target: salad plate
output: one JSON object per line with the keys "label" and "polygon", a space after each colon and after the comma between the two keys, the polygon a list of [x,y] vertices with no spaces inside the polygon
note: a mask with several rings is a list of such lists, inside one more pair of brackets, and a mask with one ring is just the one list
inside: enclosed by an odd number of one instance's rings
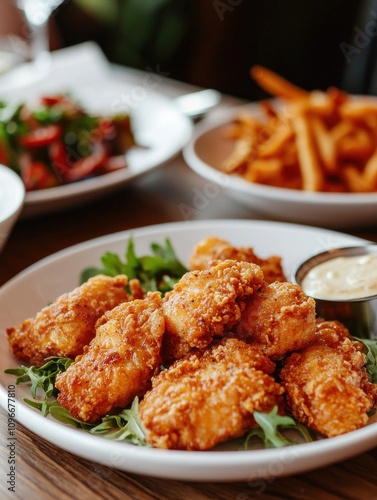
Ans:
{"label": "salad plate", "polygon": [[11,85],[6,78],[0,80],[0,100],[10,104],[32,103],[44,96],[66,93],[88,113],[103,116],[113,116],[119,113],[130,113],[132,129],[137,145],[127,150],[125,154],[126,167],[101,175],[45,189],[40,189],[26,193],[22,217],[35,216],[69,208],[97,198],[119,188],[165,163],[178,154],[191,137],[193,127],[192,122],[180,109],[174,101],[160,92],[158,76],[146,73],[145,79],[139,84],[131,83],[117,75],[97,47],[89,43],[59,51],[53,57],[53,63],[50,73],[36,82],[23,86]]}
{"label": "salad plate", "polygon": [[[159,93],[149,93],[144,100],[132,113],[132,123],[133,131],[137,145],[129,149],[125,154],[127,167],[106,174],[51,188],[32,191],[26,193],[23,216],[37,215],[71,207],[93,199],[120,188],[126,184],[162,165],[177,155],[189,139],[192,131],[191,121],[179,111],[172,101]],[[114,94],[109,92],[105,95],[109,100],[131,89],[123,83],[116,86],[113,82],[112,87]]]}
{"label": "salad plate", "polygon": [[201,177],[219,186],[232,200],[258,212],[263,216],[278,220],[324,227],[338,230],[355,227],[364,227],[377,223],[377,192],[359,193],[312,192],[265,185],[251,182],[236,174],[228,175],[222,169],[222,165],[232,152],[235,146],[235,141],[227,137],[230,126],[239,115],[250,114],[259,119],[263,116],[258,103],[249,103],[215,113],[195,126],[193,135],[183,149],[183,156],[189,167]]}
{"label": "salad plate", "polygon": [[[190,119],[186,117],[170,99],[155,92],[148,92],[143,100],[131,110],[132,129],[137,145],[129,149],[125,154],[127,166],[106,174],[55,187],[26,192],[23,216],[34,216],[72,207],[78,204],[92,200],[121,187],[142,175],[165,163],[179,153],[191,136],[192,126]],[[105,93],[95,86],[85,92],[85,100],[79,91],[75,92],[77,99],[90,111],[92,102],[96,102],[96,109],[100,107],[102,112],[111,111],[117,106],[117,101],[128,95],[133,91],[133,87],[124,83],[113,82],[107,85]],[[101,107],[95,98],[96,94],[100,95]]]}
{"label": "salad plate", "polygon": [[[195,245],[201,240],[211,235],[226,239],[236,246],[252,246],[260,257],[267,257],[273,254],[282,256],[285,274],[290,277],[298,264],[309,256],[322,250],[343,246],[359,245],[363,240],[333,231],[305,226],[267,221],[211,220],[158,225],[107,235],[63,250],[46,258],[27,269],[11,280],[0,289],[0,299],[3,311],[0,320],[0,404],[7,411],[7,390],[15,384],[15,377],[4,373],[5,369],[18,367],[21,363],[9,352],[6,336],[6,327],[19,324],[26,318],[32,316],[59,295],[78,286],[80,274],[85,267],[99,265],[101,256],[108,250],[123,256],[129,237],[133,238],[136,254],[143,255],[150,253],[151,242],[163,243],[169,238],[179,258],[186,266]],[[23,402],[23,398],[30,397],[29,386],[19,385],[14,388],[16,395],[16,418],[18,422],[46,440],[73,454],[113,468],[139,474],[179,480],[198,481],[253,481],[257,479],[295,474],[343,460],[363,452],[377,445],[377,423],[371,423],[363,428],[338,437],[276,449],[262,449],[237,451],[227,448],[219,450],[202,452],[163,450],[137,446],[122,442],[109,440],[44,417],[41,413]]]}

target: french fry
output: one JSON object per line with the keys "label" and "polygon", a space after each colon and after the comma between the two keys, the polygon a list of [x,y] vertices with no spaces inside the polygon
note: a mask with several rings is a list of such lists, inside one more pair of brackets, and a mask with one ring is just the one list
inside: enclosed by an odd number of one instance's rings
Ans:
{"label": "french fry", "polygon": [[302,178],[302,183],[304,191],[320,191],[323,184],[323,176],[317,156],[308,118],[303,114],[300,113],[291,120],[296,134],[296,142],[300,167]]}
{"label": "french fry", "polygon": [[324,117],[333,115],[334,111],[334,102],[328,94],[324,92],[320,91],[313,91],[309,93],[309,98],[301,103],[301,106],[305,105],[305,111],[309,114],[324,116]]}
{"label": "french fry", "polygon": [[369,185],[369,190],[372,191],[376,190],[377,186],[377,149],[372,156],[370,158],[366,164],[363,172],[363,176],[365,180]]}
{"label": "french fry", "polygon": [[358,129],[354,130],[353,134],[345,137],[338,141],[337,148],[340,157],[345,158],[343,159],[359,160],[362,162],[366,162],[373,153],[375,146],[374,142],[371,137],[365,129]]}
{"label": "french fry", "polygon": [[333,173],[338,170],[337,159],[337,152],[335,143],[324,124],[318,117],[314,117],[311,121],[314,138],[315,140],[320,158],[327,172]]}
{"label": "french fry", "polygon": [[342,118],[355,118],[362,119],[366,115],[373,113],[377,113],[377,100],[370,98],[366,97],[364,98],[347,100],[349,101],[344,102],[340,108],[340,113]]}
{"label": "french fry", "polygon": [[245,178],[253,182],[270,184],[270,181],[280,176],[283,165],[281,160],[275,158],[273,159],[257,159],[250,162],[245,173]]}
{"label": "french fry", "polygon": [[350,191],[355,192],[369,192],[376,191],[377,187],[377,149],[366,163],[365,167],[361,172],[356,166],[348,166],[345,170],[345,175]]}
{"label": "french fry", "polygon": [[296,99],[301,97],[305,97],[309,94],[304,90],[294,85],[276,73],[262,66],[256,65],[250,69],[251,76],[258,84],[259,86],[272,95],[278,97],[285,99]]}
{"label": "french fry", "polygon": [[344,138],[350,135],[354,132],[355,128],[353,123],[349,120],[342,120],[333,127],[329,132],[329,133],[336,145],[337,144]]}
{"label": "french fry", "polygon": [[375,191],[377,187],[376,183],[377,169],[377,158],[375,157],[369,161],[372,162],[369,169],[369,174],[364,171],[360,171],[356,166],[352,165],[348,165],[344,168],[343,173],[347,185],[350,192],[370,192]]}
{"label": "french fry", "polygon": [[369,130],[371,135],[374,139],[374,142],[377,142],[377,113],[368,113],[368,114],[364,116],[364,121],[365,125]]}
{"label": "french fry", "polygon": [[277,158],[271,158],[269,159],[256,159],[248,164],[245,174],[245,178],[251,182],[264,184],[266,185],[278,187],[283,187],[291,189],[301,189],[301,179],[297,164],[295,167],[287,167],[284,163],[284,161]]}
{"label": "french fry", "polygon": [[325,92],[316,90],[308,92],[294,85],[275,73],[261,66],[256,66],[251,69],[251,74],[259,85],[274,96],[281,98],[279,103],[265,100],[261,102],[262,117],[243,115],[236,121],[227,137],[235,141],[235,146],[231,155],[224,161],[223,170],[230,174],[235,173],[242,176],[248,181],[273,186],[316,192],[320,191],[337,192],[377,192],[377,100],[370,97],[356,99],[336,88],[330,88]]}
{"label": "french fry", "polygon": [[247,161],[253,150],[253,146],[254,142],[251,137],[244,137],[237,142],[235,148],[232,153],[222,165],[222,170],[227,173],[230,173],[246,165]]}
{"label": "french fry", "polygon": [[333,102],[335,108],[339,107],[341,105],[349,99],[349,94],[346,92],[335,87],[331,87],[327,90],[327,94]]}
{"label": "french fry", "polygon": [[237,119],[233,124],[231,128],[228,129],[227,133],[227,137],[231,138],[235,138],[240,137],[251,135],[252,136],[256,136],[257,132],[260,127],[260,123],[258,122],[256,118],[250,115],[242,114]]}
{"label": "french fry", "polygon": [[262,100],[260,103],[261,108],[266,116],[268,117],[272,117],[276,118],[278,115],[277,110],[276,110],[270,100]]}
{"label": "french fry", "polygon": [[279,155],[288,142],[293,136],[293,129],[287,124],[283,122],[279,124],[273,134],[271,134],[269,138],[261,144],[258,150],[258,157],[262,158],[266,158],[274,156]]}

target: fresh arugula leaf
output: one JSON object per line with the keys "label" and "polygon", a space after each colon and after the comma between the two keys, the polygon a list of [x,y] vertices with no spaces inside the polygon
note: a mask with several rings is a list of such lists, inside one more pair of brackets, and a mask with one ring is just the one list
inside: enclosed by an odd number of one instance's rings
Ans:
{"label": "fresh arugula leaf", "polygon": [[93,434],[101,434],[103,437],[114,440],[125,440],[140,446],[149,446],[146,442],[142,424],[138,412],[138,398],[136,397],[129,409],[123,409],[119,414],[103,417],[102,422],[94,427],[89,431]]}
{"label": "fresh arugula leaf", "polygon": [[135,250],[133,239],[130,237],[126,249],[124,262],[117,254],[110,252],[106,252],[101,259],[103,268],[92,267],[86,268],[81,275],[81,282],[86,282],[89,278],[99,274],[104,274],[110,276],[115,276],[121,274],[127,275],[129,280],[137,278],[140,282],[141,286],[145,292],[152,291],[159,291],[163,294],[172,289],[174,286],[188,270],[179,260],[176,255],[170,240],[166,238],[164,246],[156,243],[152,243],[151,248],[153,255],[137,256]]}
{"label": "fresh arugula leaf", "polygon": [[377,339],[367,339],[363,338],[353,337],[355,340],[360,342],[364,344],[364,350],[366,357],[367,362],[366,363],[366,369],[370,377],[372,383],[377,383]]}
{"label": "fresh arugula leaf", "polygon": [[141,269],[141,265],[138,258],[136,254],[134,245],[133,238],[130,238],[128,242],[126,253],[126,270],[127,268],[130,274],[131,274],[135,273],[133,277],[137,277],[137,272]]}
{"label": "fresh arugula leaf", "polygon": [[123,264],[119,256],[115,254],[110,252],[107,252],[102,256],[101,261],[103,263],[105,271],[110,275],[115,276],[122,273],[126,270],[125,264]]}
{"label": "fresh arugula leaf", "polygon": [[62,120],[64,116],[64,112],[62,108],[58,106],[52,106],[54,107],[46,106],[40,106],[31,112],[32,117],[40,123],[43,124],[47,124],[56,123]]}
{"label": "fresh arugula leaf", "polygon": [[87,281],[91,278],[100,274],[110,275],[103,270],[103,269],[95,267],[88,267],[81,273],[80,278],[80,282],[81,284]]}
{"label": "fresh arugula leaf", "polygon": [[34,400],[37,394],[37,389],[40,388],[44,393],[44,401],[41,403],[42,407],[40,408],[44,415],[46,415],[47,407],[47,403],[50,397],[57,395],[57,390],[55,387],[56,376],[67,369],[73,361],[72,359],[69,358],[53,357],[46,358],[46,363],[40,367],[33,366],[29,367],[24,366],[14,369],[6,369],[4,373],[12,374],[18,377],[16,380],[16,385],[23,383],[31,383],[30,393]]}
{"label": "fresh arugula leaf", "polygon": [[[42,412],[43,416],[51,415],[55,419],[65,424],[69,424],[75,427],[84,429],[94,434],[100,434],[109,439],[118,440],[123,440],[141,446],[148,446],[145,440],[144,432],[142,426],[138,413],[138,397],[135,398],[130,408],[121,410],[118,414],[103,417],[100,424],[91,424],[75,418],[70,414],[68,410],[62,407],[57,400],[51,398],[56,397],[58,392],[55,386],[55,382],[57,374],[65,371],[72,364],[73,360],[69,358],[50,357],[46,359],[46,363],[41,367],[32,366],[30,367],[22,366],[18,368],[5,370],[5,373],[11,374],[17,376],[16,384],[25,383],[31,383],[31,388],[30,390],[33,400],[24,397],[24,402]],[[42,401],[35,400],[38,388],[42,389],[45,397]]]}
{"label": "fresh arugula leaf", "polygon": [[265,448],[277,448],[296,444],[283,435],[279,430],[279,428],[286,429],[294,429],[300,432],[308,443],[313,440],[309,431],[303,426],[295,422],[293,418],[287,415],[283,416],[278,415],[278,408],[276,405],[269,413],[265,413],[254,411],[253,415],[260,428],[253,429],[247,434],[244,446],[247,450],[250,441],[253,437],[257,437],[263,441]]}
{"label": "fresh arugula leaf", "polygon": [[162,246],[156,243],[151,243],[151,248],[157,257],[159,257],[169,263],[169,267],[176,277],[183,274],[188,271],[187,270],[178,259],[175,253],[175,251],[169,239],[165,239],[165,247]]}
{"label": "fresh arugula leaf", "polygon": [[[108,439],[120,441],[126,441],[139,446],[150,446],[146,443],[144,433],[138,413],[138,399],[136,396],[130,408],[121,410],[118,414],[102,417],[100,424],[91,424],[79,420],[75,418],[64,408],[56,401],[49,404],[49,414],[54,418],[62,423],[86,430],[93,434],[96,434]],[[25,401],[30,404],[35,402]],[[33,404],[34,408],[38,406]]]}
{"label": "fresh arugula leaf", "polygon": [[71,425],[77,428],[81,428],[85,430],[90,431],[93,427],[93,425],[75,418],[70,414],[68,410],[64,408],[56,400],[49,403],[48,409],[48,413],[55,419],[65,424]]}

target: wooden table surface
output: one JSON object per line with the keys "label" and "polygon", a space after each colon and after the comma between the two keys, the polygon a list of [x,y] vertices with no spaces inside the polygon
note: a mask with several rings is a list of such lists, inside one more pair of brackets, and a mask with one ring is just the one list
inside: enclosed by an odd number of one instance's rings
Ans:
{"label": "wooden table surface", "polygon": [[[82,459],[60,449],[34,434],[20,424],[16,427],[17,449],[16,487],[15,493],[7,491],[6,474],[8,470],[6,441],[7,435],[7,414],[1,409],[0,488],[0,498],[39,499],[57,498],[62,499],[112,498],[121,499],[222,499],[246,500],[255,497],[294,499],[320,498],[320,500],[377,498],[377,448],[348,460],[320,469],[290,477],[270,478],[252,483],[199,483],[160,479],[130,474]],[[18,221],[10,238],[0,257],[0,286],[33,263],[59,250],[95,237],[123,230],[161,223],[184,220],[179,207],[180,202],[191,204],[196,191],[204,188],[204,182],[185,165],[182,158],[178,156],[165,165],[104,198],[63,212],[43,215]],[[221,193],[195,213],[195,219],[235,218],[248,219],[258,217]],[[192,88],[170,81],[159,90],[170,95],[178,95]],[[348,232],[377,242],[377,227],[355,229]],[[125,72],[126,77],[135,81],[143,76],[133,72]],[[225,104],[234,103],[226,99]]]}

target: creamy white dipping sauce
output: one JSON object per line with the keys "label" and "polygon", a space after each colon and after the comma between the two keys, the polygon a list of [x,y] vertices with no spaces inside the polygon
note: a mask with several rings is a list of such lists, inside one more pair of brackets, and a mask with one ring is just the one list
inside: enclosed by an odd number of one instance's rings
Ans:
{"label": "creamy white dipping sauce", "polygon": [[343,300],[366,297],[377,294],[377,255],[360,255],[362,256],[341,257],[335,258],[322,263],[312,268],[304,278],[301,285],[306,294],[315,298],[335,300],[339,299]]}

